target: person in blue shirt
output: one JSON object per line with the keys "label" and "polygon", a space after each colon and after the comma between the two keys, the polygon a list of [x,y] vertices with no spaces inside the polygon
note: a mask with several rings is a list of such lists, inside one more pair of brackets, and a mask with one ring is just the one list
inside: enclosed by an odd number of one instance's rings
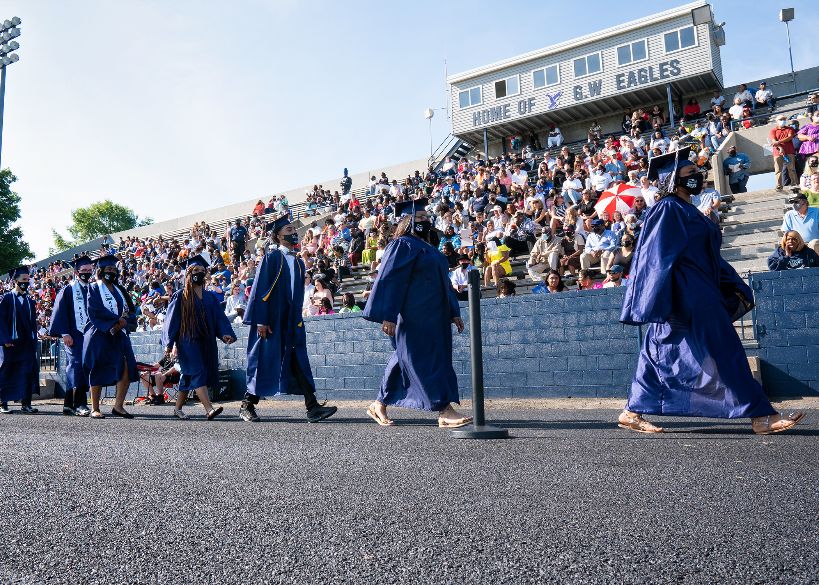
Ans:
{"label": "person in blue shirt", "polygon": [[22,414],[34,414],[39,411],[31,405],[32,395],[38,382],[39,366],[37,358],[37,323],[35,305],[28,293],[30,282],[30,275],[28,266],[21,266],[9,272],[9,276],[14,284],[14,288],[0,297],[0,414],[10,414],[9,401],[20,401]]}
{"label": "person in blue shirt", "polygon": [[84,331],[88,323],[88,293],[89,283],[93,275],[93,262],[88,256],[84,255],[71,262],[75,272],[74,282],[60,290],[56,297],[49,328],[49,336],[62,338],[66,359],[65,369],[66,375],[66,384],[63,411],[64,415],[88,416],[91,412],[87,404],[88,378],[85,373],[82,359]]}
{"label": "person in blue shirt", "polygon": [[807,246],[797,231],[790,231],[785,233],[780,244],[768,259],[768,266],[770,270],[775,271],[806,268],[812,268],[819,267],[819,255],[813,250]]}
{"label": "person in blue shirt", "polygon": [[798,412],[783,416],[774,409],[761,386],[752,376],[746,354],[732,322],[753,308],[753,292],[736,272],[720,255],[722,237],[720,227],[705,217],[689,200],[702,191],[704,176],[689,158],[690,148],[686,148],[653,158],[649,168],[649,179],[657,181],[662,197],[648,212],[634,254],[620,319],[626,325],[643,325],[645,331],[626,406],[618,419],[618,426],[642,433],[664,432],[642,417],[647,414],[670,416],[722,418],[752,418],[752,431],[757,434],[778,433],[794,427],[804,415]]}
{"label": "person in blue shirt", "polygon": [[395,423],[387,416],[387,406],[395,406],[437,412],[439,428],[455,428],[469,424],[472,419],[458,413],[451,404],[459,402],[458,384],[452,363],[452,324],[461,332],[464,327],[455,293],[450,283],[446,258],[427,241],[432,227],[426,209],[427,199],[396,203],[396,214],[400,219],[394,239],[387,246],[363,315],[365,319],[380,324],[383,332],[390,337],[395,351],[388,361],[377,398],[367,409],[366,414],[381,426],[391,426]]}
{"label": "person in blue shirt", "polygon": [[549,294],[561,292],[565,291],[565,285],[562,280],[558,271],[554,270],[550,270],[547,275],[545,282],[539,284],[532,288],[532,294]]}
{"label": "person in blue shirt", "polygon": [[728,153],[728,157],[723,160],[723,169],[724,173],[729,179],[729,186],[732,194],[744,193],[748,191],[746,187],[749,177],[748,170],[750,167],[750,158],[744,153],[738,153],[735,146],[730,146]]}
{"label": "person in blue shirt", "polygon": [[785,213],[781,229],[782,232],[794,231],[798,232],[807,245],[819,254],[819,208],[815,207],[809,207],[807,196],[803,193],[799,193],[788,201],[794,208]]}
{"label": "person in blue shirt", "polygon": [[581,269],[588,269],[593,265],[599,265],[601,274],[605,274],[610,259],[613,255],[617,247],[617,238],[611,230],[605,229],[605,222],[600,219],[595,219],[591,221],[592,233],[588,233],[584,251],[580,256]]}
{"label": "person in blue shirt", "polygon": [[462,244],[460,235],[455,233],[455,228],[451,225],[446,227],[444,231],[444,235],[441,237],[440,242],[438,247],[439,251],[443,251],[444,245],[447,243],[451,243],[452,247],[456,250],[460,249]]}
{"label": "person in blue shirt", "polygon": [[182,420],[189,418],[182,410],[190,391],[194,391],[206,412],[208,421],[222,413],[222,407],[214,408],[209,399],[208,388],[218,387],[218,366],[219,360],[216,339],[221,339],[226,345],[236,341],[236,336],[216,297],[212,292],[204,290],[204,286],[208,264],[200,254],[187,260],[184,288],[175,292],[171,299],[163,326],[162,340],[167,359],[175,344],[181,370],[179,390],[173,415]]}
{"label": "person in blue shirt", "polygon": [[620,160],[614,157],[611,157],[605,166],[605,170],[611,174],[615,181],[619,181],[621,182],[625,180],[626,172],[626,168],[624,163]]}

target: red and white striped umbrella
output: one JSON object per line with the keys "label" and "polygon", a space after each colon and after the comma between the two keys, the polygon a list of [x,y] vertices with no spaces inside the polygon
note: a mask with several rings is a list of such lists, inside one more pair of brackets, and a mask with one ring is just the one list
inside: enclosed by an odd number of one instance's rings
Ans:
{"label": "red and white striped umbrella", "polygon": [[608,212],[610,218],[616,210],[624,214],[628,212],[634,205],[634,198],[641,195],[641,190],[637,187],[632,186],[622,183],[620,183],[615,186],[603,192],[599,200],[595,205],[598,217],[602,217],[603,212]]}

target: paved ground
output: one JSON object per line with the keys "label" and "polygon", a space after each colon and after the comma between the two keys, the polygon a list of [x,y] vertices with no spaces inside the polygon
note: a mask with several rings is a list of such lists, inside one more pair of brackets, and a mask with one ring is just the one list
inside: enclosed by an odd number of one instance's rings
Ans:
{"label": "paved ground", "polygon": [[5,503],[0,528],[0,583],[789,583],[819,583],[819,491],[817,453],[819,410],[809,411],[807,422],[788,435],[754,437],[747,421],[662,420],[672,432],[662,436],[636,435],[614,428],[615,409],[536,409],[524,403],[493,403],[489,415],[512,431],[514,439],[491,442],[456,441],[423,415],[396,410],[402,426],[383,430],[364,418],[359,404],[345,404],[335,419],[318,425],[306,425],[292,403],[259,410],[266,420],[259,425],[240,423],[234,415],[214,422],[170,420],[170,407],[132,408],[140,419],[95,421],[62,417],[54,405],[38,416],[11,415],[0,418],[0,489]]}

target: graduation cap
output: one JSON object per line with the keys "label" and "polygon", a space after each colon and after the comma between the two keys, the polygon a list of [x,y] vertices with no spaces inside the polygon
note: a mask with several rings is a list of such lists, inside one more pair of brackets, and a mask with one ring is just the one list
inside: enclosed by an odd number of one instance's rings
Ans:
{"label": "graduation cap", "polygon": [[414,217],[416,211],[425,209],[428,204],[428,199],[424,198],[413,200],[408,201],[396,202],[394,208],[394,214],[397,219],[406,215],[411,215]]}
{"label": "graduation cap", "polygon": [[96,266],[100,269],[111,266],[116,266],[118,259],[115,255],[108,254],[100,257],[95,260]]}
{"label": "graduation cap", "polygon": [[92,265],[93,261],[86,255],[82,255],[71,262],[72,267],[76,270],[79,270],[83,266],[88,265]]}
{"label": "graduation cap", "polygon": [[24,275],[30,274],[29,267],[24,265],[25,266],[20,266],[8,272],[9,277],[13,280],[16,280],[19,276]]}
{"label": "graduation cap", "polygon": [[662,193],[668,193],[674,190],[676,176],[678,171],[685,166],[694,165],[689,159],[691,148],[689,145],[676,151],[656,156],[649,160],[647,176],[650,181],[658,180],[658,187]]}
{"label": "graduation cap", "polygon": [[274,221],[266,224],[265,229],[272,232],[274,234],[278,233],[282,228],[291,223],[290,218],[288,214],[274,220]]}
{"label": "graduation cap", "polygon": [[184,268],[190,268],[194,266],[199,266],[203,268],[208,269],[210,265],[204,257],[198,254],[189,258],[185,261],[179,264]]}

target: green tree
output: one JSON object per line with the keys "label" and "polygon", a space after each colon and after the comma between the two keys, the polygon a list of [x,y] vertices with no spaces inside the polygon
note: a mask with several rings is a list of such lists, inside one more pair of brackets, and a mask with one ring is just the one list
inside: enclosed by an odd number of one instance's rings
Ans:
{"label": "green tree", "polygon": [[149,217],[141,218],[131,209],[108,200],[94,203],[87,207],[76,209],[71,211],[72,224],[67,228],[71,238],[64,237],[56,231],[52,229],[56,250],[65,250],[103,236],[145,225],[150,225],[154,221]]}
{"label": "green tree", "polygon": [[8,168],[0,172],[0,274],[3,274],[21,264],[23,260],[32,258],[33,254],[29,246],[23,239],[23,233],[19,226],[11,227],[20,218],[20,196],[11,190],[11,186],[17,179]]}

